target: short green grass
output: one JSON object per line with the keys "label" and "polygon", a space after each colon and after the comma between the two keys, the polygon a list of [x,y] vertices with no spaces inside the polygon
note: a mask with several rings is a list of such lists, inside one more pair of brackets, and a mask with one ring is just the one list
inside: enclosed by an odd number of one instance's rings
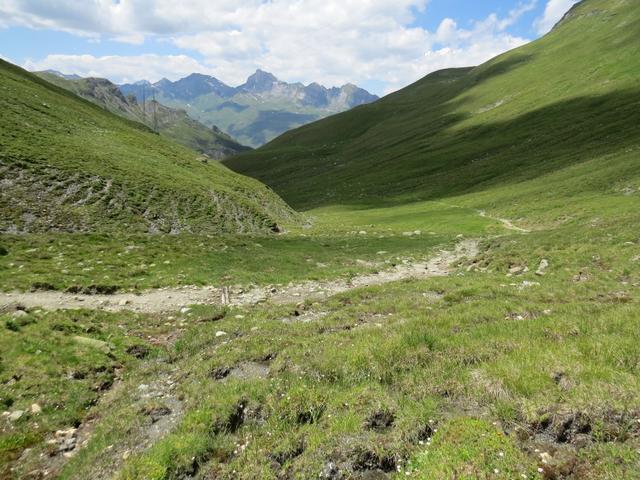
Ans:
{"label": "short green grass", "polygon": [[[420,478],[451,478],[472,480],[480,478],[490,472],[491,478],[498,479],[534,478],[536,470],[531,460],[527,458],[501,430],[484,420],[460,418],[447,423],[441,430],[434,434],[432,445],[418,456],[415,463],[409,471],[409,477]],[[451,463],[452,458],[459,459],[457,463]]]}
{"label": "short green grass", "polygon": [[199,154],[160,137],[141,124],[122,119],[3,60],[0,65],[0,172],[4,183],[0,192],[0,231],[6,233],[98,231],[108,232],[171,233],[183,232],[204,233],[264,233],[288,223],[297,224],[298,218],[280,198],[259,182],[237,175],[216,162],[203,163]]}
{"label": "short green grass", "polygon": [[[13,411],[20,410],[26,412],[19,420],[3,426],[0,430],[0,477],[7,478],[9,466],[21,455],[25,448],[37,447],[47,455],[55,450],[45,444],[55,430],[79,426],[85,419],[88,412],[106,391],[110,389],[119,376],[141,362],[128,352],[135,346],[142,346],[150,359],[157,356],[158,348],[145,341],[148,333],[160,334],[170,329],[156,318],[147,319],[142,324],[138,315],[127,313],[115,316],[99,312],[84,311],[70,312],[52,312],[35,309],[23,316],[15,317],[11,314],[0,314],[0,409]],[[40,407],[41,411],[31,411],[34,404]]]}
{"label": "short green grass", "polygon": [[[538,468],[559,472],[571,467],[585,478],[635,478],[640,459],[633,453],[638,447],[638,350],[634,337],[640,318],[637,307],[638,263],[628,264],[626,255],[640,255],[638,244],[624,246],[628,233],[594,238],[577,250],[575,240],[586,230],[574,227],[559,231],[503,236],[487,242],[482,262],[487,272],[465,272],[451,278],[401,283],[344,293],[311,308],[328,314],[312,323],[292,322],[292,306],[229,312],[225,319],[213,324],[199,324],[176,344],[173,360],[186,379],[180,387],[190,408],[179,427],[148,451],[125,462],[121,478],[177,478],[188,470],[219,478],[315,478],[332,464],[346,475],[361,474],[377,468],[417,478],[542,478]],[[585,416],[593,437],[588,445],[574,450],[569,443],[545,443],[533,435],[522,440],[516,432],[520,429],[531,434],[549,418],[553,421],[544,433],[553,432],[563,415]],[[250,362],[269,364],[268,378],[230,378],[223,382],[211,376],[215,370]],[[506,276],[512,263],[535,267],[543,256],[551,262],[547,275],[540,277],[531,272],[517,276]],[[88,453],[72,460],[64,475],[77,479],[90,470],[93,459]],[[389,426],[370,428],[370,419],[381,412],[394,418]],[[230,420],[240,403],[245,405],[244,421],[237,425]],[[543,464],[536,448],[551,452],[555,463]],[[590,273],[587,281],[574,281],[579,271]],[[229,337],[215,336],[222,329]]]}
{"label": "short green grass", "polygon": [[9,235],[0,236],[0,245],[6,252],[0,259],[0,289],[4,291],[40,289],[63,290],[70,287],[109,286],[123,290],[192,285],[262,285],[327,279],[390,268],[390,264],[409,258],[420,260],[432,255],[435,247],[453,245],[456,236],[477,237],[500,230],[493,221],[481,218],[473,211],[435,204],[420,204],[393,213],[383,210],[345,212],[338,209],[312,212],[309,216],[313,223],[306,228],[299,228],[281,236],[226,236],[180,235],[178,242],[172,235],[109,235],[105,234]]}
{"label": "short green grass", "polygon": [[[171,479],[193,474],[198,478],[316,478],[323,472],[339,471],[355,478],[376,470],[400,478],[570,478],[605,479],[633,478],[639,467],[639,352],[634,338],[640,322],[637,297],[640,280],[640,241],[635,230],[639,213],[630,209],[605,216],[605,228],[594,230],[590,216],[549,228],[542,225],[528,234],[510,232],[495,224],[474,264],[469,259],[453,277],[401,282],[349,292],[303,307],[326,315],[309,323],[295,321],[294,306],[262,306],[227,311],[221,320],[211,307],[197,307],[191,313],[156,316],[100,314],[102,324],[123,324],[130,340],[130,330],[164,328],[167,334],[181,324],[177,341],[158,350],[160,366],[153,360],[127,362],[123,398],[107,400],[92,411],[98,420],[91,442],[66,466],[61,478],[84,478],[109,461],[104,449],[111,445],[128,445],[129,439],[150,426],[139,412],[139,384],[150,383],[168,368],[177,373],[178,391],[186,410],[176,428],[146,450],[116,459],[120,478]],[[589,427],[588,442],[576,448],[573,437],[558,441],[565,418],[578,418]],[[267,376],[215,378],[215,372],[248,364],[268,366]],[[316,226],[329,238],[345,227],[334,220],[335,211],[316,212]],[[474,224],[466,209],[446,209],[450,223],[458,230]],[[33,398],[47,398],[48,382],[19,400],[28,406]],[[550,263],[544,277],[533,273],[543,257]],[[362,222],[371,222],[380,212],[360,212]],[[513,265],[530,268],[528,273],[510,275]],[[10,334],[32,336],[27,325]],[[440,204],[420,207],[437,212]],[[543,464],[541,452],[552,456]],[[3,363],[16,365],[14,356]]]}
{"label": "short green grass", "polygon": [[[373,126],[388,116],[384,102],[355,111],[362,122],[346,122],[338,132],[356,137],[368,128],[389,147],[377,157],[359,140],[341,152],[364,152],[349,158],[368,184],[349,183],[351,166],[334,157],[333,182],[310,186],[295,169],[320,158],[308,139],[334,149],[322,124],[293,132],[251,158],[287,151],[298,162],[275,165],[289,171],[275,187],[295,204],[314,208],[304,212],[311,223],[274,238],[143,237],[133,235],[118,245],[112,236],[2,237],[2,288],[28,288],[40,278],[60,288],[112,274],[122,288],[217,281],[225,269],[234,283],[292,281],[352,273],[353,257],[371,261],[383,249],[391,256],[419,256],[453,244],[458,236],[480,238],[480,256],[463,261],[450,277],[400,282],[349,291],[317,303],[228,309],[197,307],[188,312],[151,316],[116,313],[65,312],[2,318],[8,339],[2,351],[3,380],[22,365],[38,365],[37,351],[15,348],[50,338],[63,349],[53,370],[35,368],[36,384],[2,383],[0,392],[21,409],[65,388],[59,374],[78,361],[68,341],[75,330],[53,330],[54,323],[92,325],[97,328],[80,334],[111,342],[123,370],[118,395],[106,395],[85,413],[93,418],[93,432],[87,446],[61,467],[60,479],[79,479],[113,475],[120,479],[220,478],[225,479],[351,478],[490,479],[640,479],[640,351],[638,347],[640,270],[638,139],[633,83],[639,10],[628,0],[586,0],[575,11],[576,16],[545,39],[472,71],[443,72],[389,99],[386,104],[437,101],[443,93],[433,82],[464,95],[444,108],[495,105],[483,91],[509,93],[508,84],[549,92],[548,104],[529,92],[513,98],[519,108],[485,110],[490,126],[470,115],[457,135],[455,125],[407,113],[407,121],[417,122],[412,143],[396,144],[409,156],[423,141],[447,144],[433,176],[427,175],[431,163],[415,154],[408,170],[373,168],[395,160],[392,141]],[[27,415],[16,427],[3,422],[1,451],[19,477],[49,461],[38,456],[48,435],[31,436],[37,420]],[[147,438],[153,426],[141,385],[153,385],[170,374],[183,412],[174,426],[152,441]],[[147,360],[131,359],[121,352],[132,341],[158,345]],[[40,421],[50,429],[88,417],[73,409]],[[530,103],[550,114],[548,126],[539,112],[508,125],[504,120]],[[493,218],[505,217],[531,233],[511,232]],[[157,266],[136,280],[128,274],[152,262]],[[169,248],[176,253],[175,265],[157,261]],[[88,263],[89,256],[111,266],[110,274]],[[89,381],[79,386],[80,399],[92,398]],[[22,463],[14,461],[26,445],[34,448]],[[591,42],[600,42],[607,54],[598,55]],[[549,263],[543,275],[535,274],[543,259]],[[125,255],[126,243],[144,246]],[[559,69],[560,76],[549,75],[546,67]],[[315,312],[313,320],[305,321],[304,311]],[[418,135],[433,127],[439,135]],[[380,117],[364,115],[380,107]],[[107,361],[97,354],[89,362]]]}

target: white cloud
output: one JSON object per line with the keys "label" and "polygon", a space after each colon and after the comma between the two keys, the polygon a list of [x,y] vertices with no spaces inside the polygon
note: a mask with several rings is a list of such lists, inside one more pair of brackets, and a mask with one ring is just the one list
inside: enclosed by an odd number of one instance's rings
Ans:
{"label": "white cloud", "polygon": [[573,6],[580,0],[548,0],[543,16],[537,19],[534,26],[539,34],[547,34],[553,27],[564,15]]}
{"label": "white cloud", "polygon": [[528,42],[526,39],[510,35],[504,31],[504,20],[492,15],[483,21],[475,24],[472,29],[467,30],[459,28],[456,22],[451,19],[444,19],[434,35],[434,44],[441,47],[428,49],[421,60],[409,64],[394,78],[387,77],[388,86],[385,93],[389,93],[405,85],[407,77],[417,79],[431,72],[446,68],[472,66],[480,64],[504,52],[520,46]]}
{"label": "white cloud", "polygon": [[144,78],[152,80],[159,76],[172,78],[194,71],[209,73],[232,85],[239,84],[258,67],[272,72],[287,81],[319,82],[328,85],[341,85],[348,82],[365,84],[369,81],[383,82],[387,91],[397,89],[437,69],[478,64],[500,53],[523,44],[528,40],[512,35],[506,31],[519,17],[533,8],[535,0],[521,3],[504,18],[492,15],[463,29],[452,19],[445,19],[434,33],[412,24],[415,10],[429,12],[427,0],[231,0],[182,0],[179,5],[173,0],[97,0],[82,2],[75,0],[0,0],[0,17],[7,23],[35,28],[52,28],[82,35],[139,44],[147,37],[168,41],[191,56],[162,57],[151,55],[128,57],[105,57],[50,55],[43,60],[30,62],[26,67],[43,66],[81,75],[89,72],[119,81]]}
{"label": "white cloud", "polygon": [[142,45],[145,40],[145,35],[137,33],[132,34],[115,36],[114,39],[119,42],[134,45]]}
{"label": "white cloud", "polygon": [[24,65],[27,70],[36,71],[51,69],[60,71],[64,73],[72,73],[86,77],[105,77],[119,83],[125,83],[147,78],[152,81],[156,81],[164,77],[175,80],[194,72],[213,73],[210,68],[185,55],[167,56],[148,54],[136,56],[107,56],[97,57],[90,55],[50,55],[39,61],[28,60]]}
{"label": "white cloud", "polygon": [[513,9],[509,13],[507,17],[501,21],[500,28],[505,29],[511,26],[517,22],[523,15],[535,9],[539,0],[529,0],[528,2],[520,3]]}

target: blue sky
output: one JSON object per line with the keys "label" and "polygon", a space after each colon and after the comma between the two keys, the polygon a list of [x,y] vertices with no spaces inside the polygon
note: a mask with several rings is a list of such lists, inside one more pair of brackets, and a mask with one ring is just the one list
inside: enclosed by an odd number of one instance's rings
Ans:
{"label": "blue sky", "polygon": [[246,0],[242,2],[227,0],[188,0],[178,4],[170,0],[88,0],[81,3],[74,0],[0,0],[0,56],[29,69],[55,68],[64,72],[107,77],[119,83],[144,78],[155,81],[163,77],[176,79],[194,71],[211,74],[232,85],[238,84],[258,67],[270,71],[285,81],[319,82],[329,86],[352,82],[381,94],[400,88],[439,68],[478,64],[502,52],[526,43],[544,34],[576,0]]}
{"label": "blue sky", "polygon": [[[525,5],[531,3],[515,0],[432,0],[424,13],[417,12],[417,24],[430,30],[435,30],[443,19],[449,17],[457,21],[463,26],[468,26],[471,22],[483,19],[492,14],[496,14],[500,17],[505,17],[520,5]],[[526,38],[537,38],[538,33],[534,25],[535,20],[543,15],[546,4],[545,0],[532,3],[532,9],[521,16],[515,24],[509,28],[511,33]]]}

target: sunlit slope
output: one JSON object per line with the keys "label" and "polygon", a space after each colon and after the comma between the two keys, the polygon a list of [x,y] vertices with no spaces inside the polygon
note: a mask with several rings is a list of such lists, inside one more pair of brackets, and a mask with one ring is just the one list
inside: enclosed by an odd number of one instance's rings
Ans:
{"label": "sunlit slope", "polygon": [[132,96],[125,97],[120,91],[116,85],[105,79],[99,78],[83,78],[73,79],[63,78],[59,74],[48,72],[34,72],[41,78],[73,93],[102,107],[119,116],[142,123],[155,130],[161,135],[182,145],[204,154],[214,159],[221,159],[249,149],[214,127],[210,128],[189,117],[184,110],[172,109],[152,100],[140,103]]}
{"label": "sunlit slope", "polygon": [[577,5],[557,27],[544,38],[500,56],[476,68],[448,70],[431,74],[417,83],[379,101],[287,133],[261,149],[226,161],[231,168],[264,181],[296,207],[307,208],[333,204],[379,204],[383,196],[388,203],[441,198],[520,185],[533,179],[539,183],[527,184],[529,201],[548,192],[549,183],[559,190],[554,193],[568,196],[626,188],[627,182],[640,177],[640,161],[637,146],[640,142],[640,3],[632,0],[586,0]]}
{"label": "sunlit slope", "polygon": [[179,232],[255,232],[275,230],[278,223],[290,221],[294,214],[283,201],[269,189],[255,180],[245,178],[214,162],[204,162],[200,155],[161,137],[140,124],[122,119],[11,64],[0,62],[0,178],[3,186],[0,192],[0,232],[78,231]]}

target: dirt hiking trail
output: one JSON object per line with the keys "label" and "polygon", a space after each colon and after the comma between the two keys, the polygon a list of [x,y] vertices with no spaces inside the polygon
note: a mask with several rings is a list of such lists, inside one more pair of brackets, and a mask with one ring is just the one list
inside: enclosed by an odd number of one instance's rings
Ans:
{"label": "dirt hiking trail", "polygon": [[441,250],[438,254],[422,263],[403,263],[377,273],[360,275],[349,279],[310,281],[282,286],[257,287],[246,291],[240,288],[216,287],[211,286],[199,287],[164,288],[135,293],[118,293],[110,295],[96,295],[76,294],[52,291],[16,293],[0,293],[0,310],[19,305],[29,308],[39,307],[50,310],[65,309],[102,309],[108,311],[119,311],[128,310],[146,313],[155,313],[177,311],[190,305],[217,305],[246,306],[269,302],[278,304],[297,303],[307,300],[321,300],[336,294],[362,287],[379,285],[411,278],[417,279],[449,275],[453,269],[454,264],[464,258],[472,259],[478,255],[478,240],[462,240],[453,250]]}
{"label": "dirt hiking trail", "polygon": [[[485,218],[496,221],[502,224],[502,226],[508,230],[514,231],[522,233],[531,233],[531,230],[516,226],[512,221],[506,218],[497,217],[489,215],[485,210],[479,209],[475,209],[476,214],[483,218]],[[437,202],[438,203],[447,207],[463,209],[469,209],[469,207],[465,207],[441,201]]]}
{"label": "dirt hiking trail", "polygon": [[488,218],[500,222],[506,229],[523,233],[530,233],[530,230],[523,228],[517,226],[513,224],[511,220],[504,218],[490,216],[483,210],[478,210],[478,215],[484,218]]}

